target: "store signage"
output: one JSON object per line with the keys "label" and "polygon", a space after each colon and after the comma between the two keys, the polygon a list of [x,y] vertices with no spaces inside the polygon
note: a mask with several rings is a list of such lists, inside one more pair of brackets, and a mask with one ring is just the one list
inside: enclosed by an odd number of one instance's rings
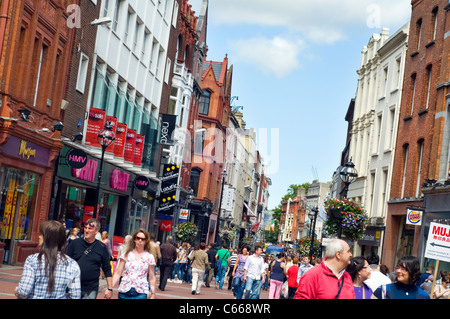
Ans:
{"label": "store signage", "polygon": [[73,149],[68,152],[66,156],[66,160],[70,167],[77,169],[80,169],[84,167],[87,163],[88,159],[87,155],[83,150],[77,149]]}
{"label": "store signage", "polygon": [[414,209],[407,209],[407,213],[406,224],[420,226],[422,223],[422,215],[423,211],[422,210]]}
{"label": "store signage", "polygon": [[425,254],[424,256],[427,258],[434,259],[447,262],[450,262],[450,225],[442,224],[431,222],[430,225],[427,242]]}
{"label": "store signage", "polygon": [[98,163],[97,161],[90,159],[88,159],[86,165],[82,168],[78,169],[72,168],[71,171],[72,177],[78,178],[78,179],[90,182],[94,182],[95,180]]}
{"label": "store signage", "polygon": [[127,124],[122,123],[118,123],[117,125],[116,134],[116,138],[114,144],[114,156],[116,156],[122,158],[124,157],[124,149],[126,141],[127,128]]}
{"label": "store signage", "polygon": [[179,169],[180,167],[179,165],[171,164],[164,164],[163,175],[161,179],[161,188],[158,212],[168,213],[172,214],[172,208],[176,206],[176,193],[178,186]]}
{"label": "store signage", "polygon": [[98,133],[104,128],[106,115],[106,112],[107,111],[91,107],[89,111],[88,123],[87,125],[85,143],[87,145],[101,147],[98,141]]}
{"label": "store signage", "polygon": [[188,220],[190,211],[189,209],[181,209],[180,212],[179,217],[179,221],[182,222],[186,222]]}
{"label": "store signage", "polygon": [[117,169],[114,169],[111,174],[110,181],[110,187],[117,190],[125,192],[127,191],[128,183],[130,175],[129,174],[124,172]]}
{"label": "store signage", "polygon": [[28,141],[23,140],[14,136],[10,136],[6,143],[3,146],[3,153],[12,157],[38,164],[45,166],[48,166],[48,163],[50,154],[50,150],[41,146]]}
{"label": "store signage", "polygon": [[176,120],[177,116],[176,115],[166,114],[162,114],[161,132],[160,139],[160,143],[164,145],[172,145],[173,143],[173,133],[175,129],[176,125]]}
{"label": "store signage", "polygon": [[124,237],[117,236],[113,236],[112,247],[112,256],[115,260],[117,258],[119,253],[120,247],[121,246],[123,245],[124,241]]}
{"label": "store signage", "polygon": [[160,230],[165,231],[170,231],[172,230],[173,222],[172,220],[161,220],[160,226]]}
{"label": "store signage", "polygon": [[149,179],[145,176],[137,176],[135,180],[135,187],[140,190],[144,190],[148,187],[150,183]]}

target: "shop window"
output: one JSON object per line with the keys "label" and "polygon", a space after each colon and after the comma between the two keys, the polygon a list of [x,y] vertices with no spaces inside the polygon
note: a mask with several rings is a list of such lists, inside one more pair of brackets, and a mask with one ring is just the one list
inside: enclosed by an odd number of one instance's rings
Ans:
{"label": "shop window", "polygon": [[198,197],[198,189],[200,180],[200,176],[201,172],[199,169],[192,169],[191,172],[190,183],[190,187],[193,191],[195,197]]}
{"label": "shop window", "polygon": [[1,172],[1,182],[3,186],[1,190],[0,209],[0,219],[2,222],[0,225],[0,241],[5,243],[5,254],[3,262],[9,263],[14,250],[14,243],[18,240],[31,240],[31,225],[33,225],[33,221],[39,182],[39,176],[33,173],[17,169],[5,167]]}

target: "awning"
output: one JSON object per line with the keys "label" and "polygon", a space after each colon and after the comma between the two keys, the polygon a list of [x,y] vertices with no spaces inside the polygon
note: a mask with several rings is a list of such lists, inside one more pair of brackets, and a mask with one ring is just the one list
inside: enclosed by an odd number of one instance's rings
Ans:
{"label": "awning", "polygon": [[244,203],[243,201],[244,205],[250,213],[251,216],[256,217],[257,216],[250,208],[245,202]]}

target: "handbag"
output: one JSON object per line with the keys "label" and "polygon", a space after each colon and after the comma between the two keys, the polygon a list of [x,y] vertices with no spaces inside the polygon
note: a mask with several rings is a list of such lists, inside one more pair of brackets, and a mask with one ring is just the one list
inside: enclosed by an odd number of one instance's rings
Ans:
{"label": "handbag", "polygon": [[289,293],[288,281],[284,281],[284,282],[281,289],[281,297],[285,299],[288,299]]}

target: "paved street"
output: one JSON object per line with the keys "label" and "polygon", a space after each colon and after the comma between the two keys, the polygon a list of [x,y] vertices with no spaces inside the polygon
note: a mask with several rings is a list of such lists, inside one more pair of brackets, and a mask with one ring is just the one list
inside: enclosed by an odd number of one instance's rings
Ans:
{"label": "paved street", "polygon": [[[222,290],[215,289],[213,285],[209,288],[202,286],[200,295],[191,295],[191,284],[172,283],[168,282],[165,291],[161,291],[157,288],[156,294],[156,299],[234,299],[232,292],[233,291],[227,290],[227,285],[225,282]],[[20,280],[22,272],[22,267],[3,265],[0,268],[0,299],[17,299],[14,295],[14,290]],[[268,299],[268,291],[261,291],[261,299]],[[100,290],[106,286],[106,280],[100,279]],[[117,288],[114,291],[113,299],[117,299]],[[159,283],[159,275],[157,275],[157,286]],[[98,297],[99,299],[103,298],[102,292]]]}

